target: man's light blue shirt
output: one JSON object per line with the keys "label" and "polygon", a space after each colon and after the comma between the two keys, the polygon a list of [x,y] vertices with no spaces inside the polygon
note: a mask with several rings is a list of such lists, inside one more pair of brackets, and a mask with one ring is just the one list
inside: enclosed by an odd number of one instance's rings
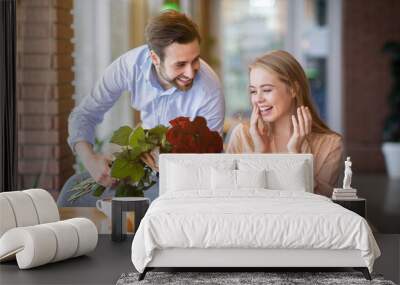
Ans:
{"label": "man's light blue shirt", "polygon": [[[114,104],[124,91],[129,91],[131,95],[130,103],[133,108],[140,111],[143,128],[151,128],[159,124],[170,126],[169,121],[177,117],[182,116],[193,118],[197,116],[203,116],[207,121],[209,128],[222,134],[225,111],[225,104],[219,79],[212,69],[204,61],[200,61],[200,68],[195,77],[192,87],[185,92],[173,87],[165,91],[159,83],[150,58],[150,51],[146,45],[131,50],[121,56],[108,66],[103,75],[93,89],[90,95],[85,96],[82,102],[72,112],[69,118],[69,133],[68,142],[72,149],[77,142],[84,141],[94,144],[95,128],[103,119],[105,114]],[[115,126],[116,131],[120,126]]]}

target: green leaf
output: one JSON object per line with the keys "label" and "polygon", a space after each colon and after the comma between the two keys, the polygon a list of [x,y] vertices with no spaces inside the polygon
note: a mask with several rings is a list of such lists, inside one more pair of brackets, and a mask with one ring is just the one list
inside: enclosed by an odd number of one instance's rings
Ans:
{"label": "green leaf", "polygon": [[142,191],[138,189],[134,186],[130,185],[127,185],[126,190],[126,192],[125,192],[128,197],[143,197],[144,195],[143,191]]}
{"label": "green leaf", "polygon": [[74,201],[83,196],[90,193],[91,192],[90,189],[79,189],[75,190],[73,194],[72,193],[68,199],[68,201]]}
{"label": "green leaf", "polygon": [[168,129],[169,128],[162,125],[159,125],[149,130],[149,136],[153,136],[157,137],[158,141],[161,141],[162,139],[165,135]]}
{"label": "green leaf", "polygon": [[157,136],[153,135],[148,135],[147,139],[146,137],[146,142],[155,146],[159,144],[159,140]]}
{"label": "green leaf", "polygon": [[131,128],[128,126],[123,126],[118,129],[118,130],[114,132],[110,142],[113,143],[123,146],[127,146],[129,142],[129,138],[132,132],[132,128]]}
{"label": "green leaf", "polygon": [[90,177],[91,178],[88,178],[79,182],[73,186],[70,190],[67,191],[72,192],[73,192],[81,189],[89,187],[89,188],[95,183],[96,183],[94,179]]}
{"label": "green leaf", "polygon": [[140,149],[142,153],[151,151],[155,146],[154,144],[147,143],[143,143],[140,145]]}
{"label": "green leaf", "polygon": [[117,159],[128,159],[129,150],[128,149],[124,149],[123,151],[116,153],[113,154],[116,160]]}
{"label": "green leaf", "polygon": [[143,176],[144,174],[143,166],[140,162],[122,159],[116,159],[113,164],[111,168],[111,176],[115,178],[123,179],[130,178],[135,182],[139,181]]}
{"label": "green leaf", "polygon": [[130,172],[129,165],[129,160],[128,160],[124,158],[117,158],[114,162],[111,168],[111,176],[115,178],[123,179],[129,176],[129,170]]}
{"label": "green leaf", "polygon": [[96,197],[100,197],[103,193],[105,191],[105,187],[99,184],[94,184],[96,185],[93,185],[91,189],[92,195]]}
{"label": "green leaf", "polygon": [[122,184],[124,183],[120,184],[121,185],[117,186],[115,193],[115,197],[126,197],[126,190],[125,188],[126,184]]}
{"label": "green leaf", "polygon": [[140,190],[136,187],[132,185],[126,184],[120,184],[116,189],[115,197],[142,197],[144,196],[143,191]]}
{"label": "green leaf", "polygon": [[130,176],[133,182],[138,182],[144,175],[144,173],[143,164],[139,162],[135,162],[137,163],[131,163],[131,164],[133,171],[129,174],[131,174]]}
{"label": "green leaf", "polygon": [[172,148],[172,145],[167,141],[166,137],[164,137],[161,142],[160,154],[161,153],[167,153],[171,152]]}
{"label": "green leaf", "polygon": [[145,141],[145,133],[143,128],[142,127],[138,127],[130,134],[129,139],[129,145],[133,148],[141,145],[139,144]]}
{"label": "green leaf", "polygon": [[150,174],[151,174],[146,168],[145,173],[145,174],[142,179],[142,182],[148,184],[151,182],[150,179]]}
{"label": "green leaf", "polygon": [[128,151],[128,156],[127,156],[129,160],[138,160],[140,157],[142,153],[141,147],[137,146],[133,147],[132,149]]}

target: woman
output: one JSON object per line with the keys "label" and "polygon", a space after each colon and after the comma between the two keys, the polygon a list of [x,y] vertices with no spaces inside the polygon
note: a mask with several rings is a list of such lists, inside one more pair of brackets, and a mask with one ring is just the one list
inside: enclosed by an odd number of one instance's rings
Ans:
{"label": "woman", "polygon": [[343,153],[342,140],[341,136],[329,129],[319,117],[312,103],[308,82],[303,69],[293,56],[286,52],[278,50],[268,53],[257,59],[250,65],[249,72],[250,81],[249,90],[252,107],[252,113],[249,123],[242,123],[235,127],[231,135],[226,151],[228,153],[312,153],[314,157],[315,193],[330,197],[337,181]]}

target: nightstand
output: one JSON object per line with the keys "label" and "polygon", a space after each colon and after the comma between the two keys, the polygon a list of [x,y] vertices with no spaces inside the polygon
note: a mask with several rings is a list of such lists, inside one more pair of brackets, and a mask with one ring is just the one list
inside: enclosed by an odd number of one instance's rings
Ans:
{"label": "nightstand", "polygon": [[135,212],[135,231],[137,231],[138,227],[148,208],[150,203],[150,199],[143,197],[114,197],[112,200],[112,241],[122,241],[126,239],[126,235],[123,231],[123,224],[122,226],[123,220],[122,215],[126,212],[132,211]]}
{"label": "nightstand", "polygon": [[362,198],[359,198],[355,199],[347,199],[349,200],[341,199],[332,199],[333,202],[338,204],[345,208],[354,212],[361,216],[361,217],[366,218],[366,199]]}

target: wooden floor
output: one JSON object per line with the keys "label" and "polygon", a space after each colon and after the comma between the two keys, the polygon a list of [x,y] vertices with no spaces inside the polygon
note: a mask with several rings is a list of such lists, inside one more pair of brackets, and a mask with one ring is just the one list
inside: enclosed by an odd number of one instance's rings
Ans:
{"label": "wooden floor", "polygon": [[111,235],[100,235],[97,247],[94,251],[86,256],[83,256],[27,270],[19,270],[15,261],[0,264],[0,285],[23,284],[82,284],[115,284],[121,274],[125,272],[132,272],[134,269],[130,257],[130,251],[132,238],[128,239],[123,242],[111,242]]}
{"label": "wooden floor", "polygon": [[[83,256],[68,260],[43,266],[28,270],[19,270],[15,261],[1,264],[0,267],[0,285],[32,284],[36,285],[53,284],[115,284],[121,274],[125,272],[131,272],[135,271],[131,261],[130,255],[131,239],[118,243],[112,242],[110,236],[102,234],[99,238],[99,243],[95,251],[91,253],[87,256]],[[383,274],[385,278],[393,281],[399,285],[400,279],[400,235],[375,234],[377,241],[382,252],[382,256],[376,261],[373,272]],[[328,271],[336,271],[334,268]],[[343,271],[343,269],[337,269],[337,271]],[[312,269],[308,271],[316,271]]]}
{"label": "wooden floor", "polygon": [[[19,270],[15,262],[11,262],[0,264],[0,285],[17,284],[115,284],[122,273],[135,271],[130,258],[131,239],[118,243],[112,242],[110,236],[101,234],[96,250],[88,255],[28,270]],[[353,187],[358,188],[360,196],[367,198],[367,217],[369,222],[377,231],[375,236],[383,255],[375,262],[374,272],[383,274],[385,278],[400,284],[400,180],[391,181],[382,175],[359,175],[353,179]]]}

